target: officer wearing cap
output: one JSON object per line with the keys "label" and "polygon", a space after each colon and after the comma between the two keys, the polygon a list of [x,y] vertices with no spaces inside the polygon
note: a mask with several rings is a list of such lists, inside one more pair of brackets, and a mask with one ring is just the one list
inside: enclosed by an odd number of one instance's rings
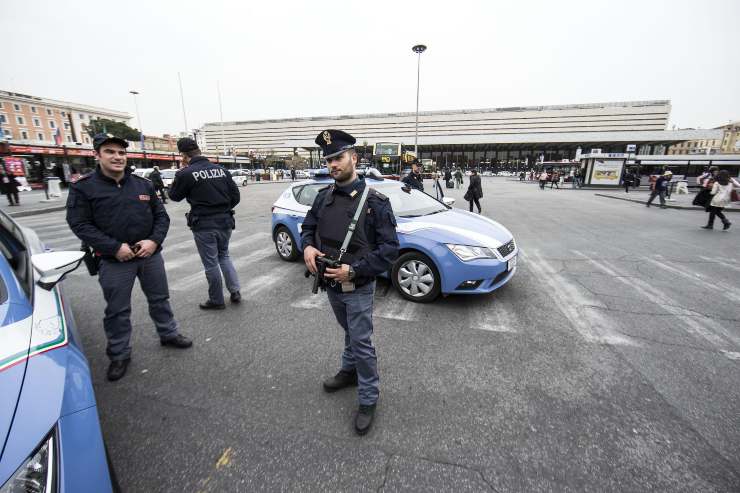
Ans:
{"label": "officer wearing cap", "polygon": [[403,178],[402,182],[409,187],[422,191],[424,190],[423,182],[423,178],[419,170],[420,166],[418,159],[414,159],[412,163],[412,170],[407,176]]}
{"label": "officer wearing cap", "polygon": [[186,215],[204,268],[209,287],[208,291],[209,299],[198,306],[204,310],[216,310],[225,309],[222,279],[222,273],[233,304],[241,301],[239,279],[229,254],[229,241],[235,225],[233,208],[240,202],[240,192],[230,173],[221,166],[210,162],[201,152],[196,142],[190,138],[182,138],[177,143],[178,150],[181,154],[183,167],[177,172],[169,192],[170,199],[177,202],[186,198],[191,207],[190,212]]}
{"label": "officer wearing cap", "polygon": [[169,228],[169,218],[150,181],[134,174],[126,164],[126,140],[107,134],[99,134],[94,137],[94,150],[98,164],[95,171],[82,177],[70,187],[67,203],[67,221],[72,231],[100,257],[99,280],[106,303],[104,327],[108,341],[107,354],[111,361],[107,374],[109,381],[115,381],[124,376],[131,357],[131,294],[134,282],[137,277],[149,304],[149,313],[156,327],[162,345],[187,349],[193,341],[180,334],[169,301],[167,278],[161,253],[162,245]]}
{"label": "officer wearing cap", "polygon": [[[362,436],[371,428],[379,394],[379,382],[376,353],[371,338],[373,332],[372,311],[376,276],[389,270],[398,256],[399,244],[395,228],[396,224],[391,205],[387,197],[370,188],[356,228],[346,252],[341,257],[341,268],[327,268],[324,277],[328,284],[327,294],[334,313],[345,334],[340,370],[335,376],[324,380],[323,387],[326,392],[334,392],[350,386],[358,386],[359,407],[354,422],[355,431]],[[302,225],[301,241],[304,246],[304,262],[312,273],[317,273],[316,258],[323,255],[338,260],[341,246],[368,184],[356,174],[358,156],[354,146],[356,139],[341,130],[325,130],[318,135],[315,141],[320,147],[335,183],[319,192]]]}

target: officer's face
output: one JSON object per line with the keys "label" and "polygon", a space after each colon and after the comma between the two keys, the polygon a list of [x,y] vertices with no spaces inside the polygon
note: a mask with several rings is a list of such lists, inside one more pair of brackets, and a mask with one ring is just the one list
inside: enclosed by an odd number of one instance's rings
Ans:
{"label": "officer's face", "polygon": [[96,152],[96,156],[99,160],[100,165],[102,169],[111,173],[120,173],[125,171],[126,165],[126,149],[120,145],[113,143],[109,143],[104,145]]}
{"label": "officer's face", "polygon": [[357,159],[356,154],[349,152],[345,152],[337,156],[325,159],[331,174],[335,181],[342,182],[349,180],[352,176],[354,172]]}

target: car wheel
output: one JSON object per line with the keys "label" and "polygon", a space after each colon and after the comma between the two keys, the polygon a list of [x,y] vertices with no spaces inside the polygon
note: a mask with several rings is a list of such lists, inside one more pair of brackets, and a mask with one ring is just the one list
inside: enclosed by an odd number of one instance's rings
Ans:
{"label": "car wheel", "polygon": [[419,252],[408,252],[398,258],[392,270],[392,282],[402,296],[411,301],[422,303],[430,302],[437,298],[441,291],[441,279],[438,271],[433,261],[425,255]]}
{"label": "car wheel", "polygon": [[298,252],[294,238],[286,226],[279,226],[276,230],[274,238],[276,249],[281,259],[288,261],[294,261],[298,256]]}

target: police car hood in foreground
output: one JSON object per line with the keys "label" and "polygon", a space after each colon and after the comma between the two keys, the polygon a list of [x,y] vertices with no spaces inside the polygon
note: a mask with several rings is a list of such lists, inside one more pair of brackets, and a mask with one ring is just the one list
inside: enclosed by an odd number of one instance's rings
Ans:
{"label": "police car hood in foreground", "polygon": [[[19,270],[29,273],[30,297],[26,295],[22,279],[18,279],[6,258],[0,255],[0,275],[7,291],[0,294],[3,301],[0,305],[0,488],[2,492],[29,491],[91,491],[88,485],[95,484],[98,491],[109,491],[110,483],[98,421],[96,403],[86,360],[81,351],[71,311],[65,304],[59,284],[47,291],[36,283],[41,277],[26,263]],[[26,254],[17,256],[26,259],[45,251],[34,231],[19,227],[23,234]],[[29,482],[38,480],[42,486],[36,489]],[[20,482],[29,485],[24,489],[18,489]]]}

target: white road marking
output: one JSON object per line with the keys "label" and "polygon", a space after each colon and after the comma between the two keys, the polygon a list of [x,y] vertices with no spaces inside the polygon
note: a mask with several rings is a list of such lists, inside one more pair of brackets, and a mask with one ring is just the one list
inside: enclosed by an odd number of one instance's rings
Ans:
{"label": "white road marking", "polygon": [[[166,269],[170,271],[195,262],[200,266],[200,257],[195,257],[195,261],[191,255],[181,255],[174,259],[171,252],[180,250],[190,245],[196,254],[197,250],[194,240],[180,243],[171,248],[167,248],[167,244],[165,242],[165,248],[163,252],[165,259]],[[259,232],[239,239],[235,241],[231,241],[229,247],[231,257],[234,262],[234,253],[236,249],[269,236],[269,233],[263,232]],[[169,261],[167,257],[170,257]]]}
{"label": "white road marking", "polygon": [[320,291],[316,294],[311,294],[304,296],[291,304],[292,307],[302,309],[318,309],[323,310],[329,305],[327,296],[325,292]]}
{"label": "white road marking", "polygon": [[707,290],[716,292],[721,295],[724,296],[737,303],[740,302],[740,291],[734,287],[725,284],[719,281],[708,281],[704,275],[694,272],[690,273],[670,265],[670,261],[659,255],[655,256],[661,260],[657,260],[646,257],[645,258],[649,263],[694,282],[700,286]]}
{"label": "white road marking", "polygon": [[592,265],[606,274],[619,281],[673,315],[686,326],[687,331],[691,334],[700,336],[714,346],[718,351],[731,359],[734,352],[726,349],[730,341],[736,344],[740,344],[740,339],[726,331],[722,326],[709,319],[703,319],[704,323],[723,335],[717,334],[701,323],[694,317],[685,315],[682,309],[667,303],[671,298],[670,294],[652,286],[645,281],[636,277],[628,277],[620,276],[613,265],[603,259],[595,260],[576,250],[572,251],[587,260]]}
{"label": "white road marking", "polygon": [[[198,283],[199,281],[206,282],[205,274],[200,263],[200,259],[197,255],[193,255],[191,261],[196,263],[202,269],[193,274],[185,276],[173,282],[170,286],[170,291],[184,291],[192,288],[194,283]],[[239,269],[243,268],[270,255],[274,251],[274,247],[268,247],[252,252],[245,256],[235,259],[232,257],[233,264],[238,273]]]}
{"label": "white road marking", "polygon": [[374,317],[405,321],[419,321],[422,308],[421,304],[412,302],[404,299],[399,296],[393,296],[390,292],[389,295],[381,300],[376,302],[374,313]]}
{"label": "white road marking", "polygon": [[573,328],[586,340],[592,342],[619,345],[637,345],[635,341],[618,333],[614,322],[608,319],[600,312],[592,308],[608,308],[601,301],[583,293],[581,288],[566,277],[557,273],[550,263],[541,256],[537,250],[533,250],[524,257],[529,259],[526,266],[535,272],[537,278],[546,285],[548,295],[554,298],[556,307],[568,320]]}
{"label": "white road marking", "polygon": [[698,257],[708,262],[719,264],[722,268],[728,268],[736,272],[740,272],[740,265],[733,261],[729,259],[715,258],[703,256]]}

